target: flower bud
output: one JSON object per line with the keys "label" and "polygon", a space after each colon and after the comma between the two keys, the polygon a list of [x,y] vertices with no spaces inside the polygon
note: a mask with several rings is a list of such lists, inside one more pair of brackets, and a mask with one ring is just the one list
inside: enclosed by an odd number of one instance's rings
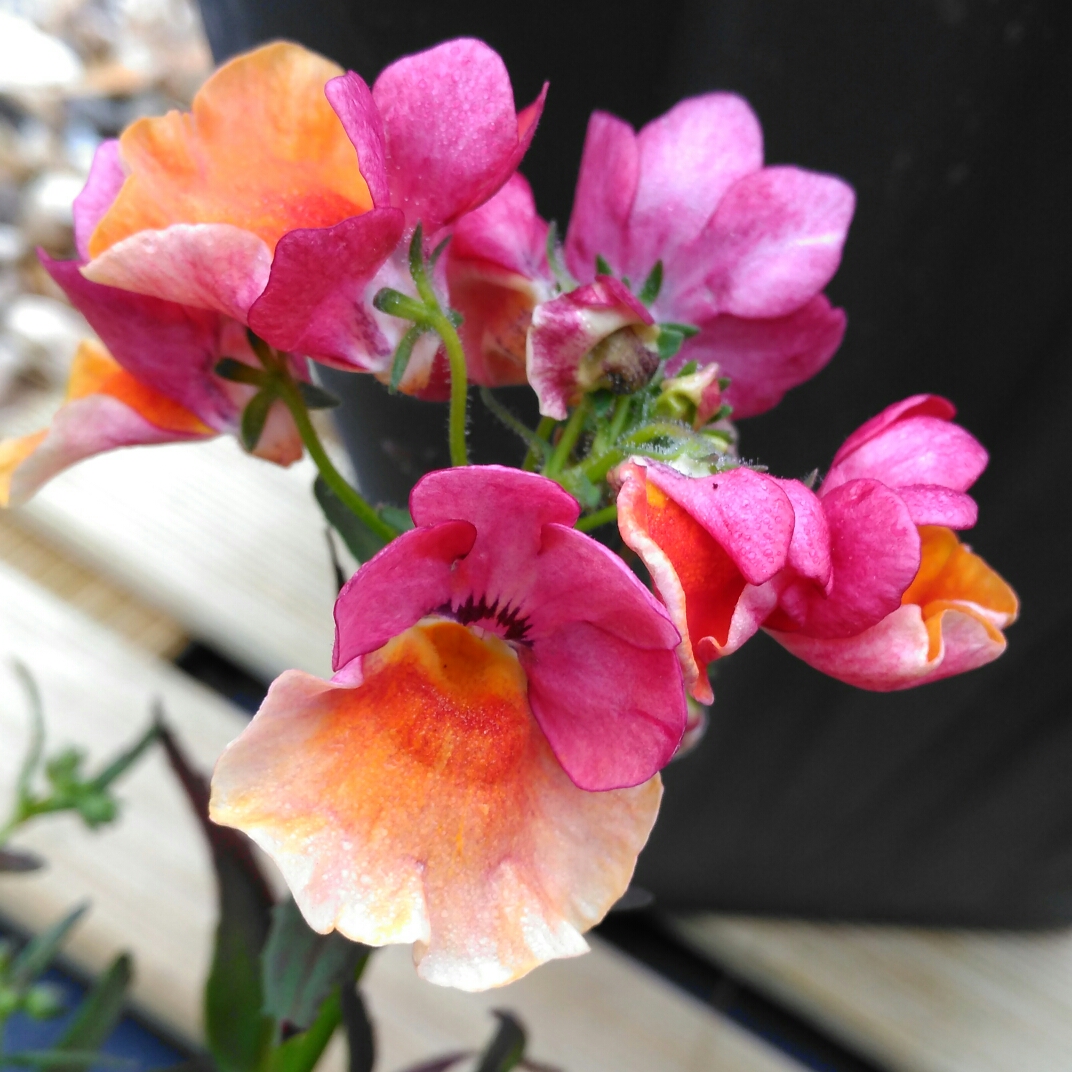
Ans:
{"label": "flower bud", "polygon": [[577,376],[578,387],[585,393],[602,388],[617,394],[631,394],[641,389],[651,380],[659,366],[659,355],[648,348],[641,336],[641,331],[650,334],[650,329],[629,325],[615,331],[600,341],[582,360]]}
{"label": "flower bud", "polygon": [[713,363],[688,373],[668,378],[661,384],[661,393],[656,407],[662,415],[691,424],[697,431],[710,421],[721,408],[722,404],[718,365]]}

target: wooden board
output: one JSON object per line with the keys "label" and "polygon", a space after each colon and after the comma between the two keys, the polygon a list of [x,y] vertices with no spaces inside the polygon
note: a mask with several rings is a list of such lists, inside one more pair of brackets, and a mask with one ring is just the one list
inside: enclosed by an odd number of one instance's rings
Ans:
{"label": "wooden board", "polygon": [[676,920],[676,930],[693,946],[895,1072],[1067,1072],[1072,1066],[1072,933],[1020,934],[938,931],[892,927],[807,924],[699,915]]}
{"label": "wooden board", "polygon": [[[365,987],[377,1024],[382,1070],[390,1070],[435,1053],[478,1045],[492,1029],[488,1009],[503,1006],[516,1010],[531,1028],[533,1057],[560,1065],[565,1072],[739,1072],[790,1072],[799,1066],[598,941],[588,956],[547,965],[512,987],[482,995],[467,995],[434,987],[417,979],[406,948],[394,947],[376,954]],[[136,1000],[152,1015],[187,1037],[196,1037],[200,1021],[200,989],[207,966],[214,919],[214,894],[209,862],[200,835],[160,755],[151,755],[119,788],[127,806],[118,825],[93,835],[67,816],[38,822],[14,841],[49,858],[50,867],[33,875],[6,877],[0,885],[0,911],[37,930],[84,896],[93,899],[92,913],[77,932],[70,950],[79,963],[95,971],[120,948],[131,948],[137,960]],[[145,723],[151,701],[158,696],[192,756],[206,769],[245,722],[242,714],[181,673],[100,626],[0,564],[0,661],[16,655],[32,668],[44,694],[51,744],[79,742],[101,757],[137,734]],[[8,800],[25,734],[24,702],[13,675],[0,663],[0,801]]]}

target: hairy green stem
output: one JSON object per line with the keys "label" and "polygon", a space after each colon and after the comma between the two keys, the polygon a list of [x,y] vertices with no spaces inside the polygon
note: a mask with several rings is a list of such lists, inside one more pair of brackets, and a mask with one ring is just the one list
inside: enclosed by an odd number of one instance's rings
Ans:
{"label": "hairy green stem", "polygon": [[463,348],[455,326],[447,316],[440,311],[430,317],[430,324],[443,341],[449,362],[451,382],[449,410],[449,446],[452,466],[468,466],[466,434],[467,412],[467,367]]}
{"label": "hairy green stem", "polygon": [[535,432],[528,427],[497,399],[487,387],[480,387],[480,394],[481,399],[486,408],[505,426],[512,431],[527,444],[531,451],[536,451],[542,458],[546,458],[550,448],[544,439],[539,438]]}
{"label": "hairy green stem", "polygon": [[568,419],[560,437],[544,470],[544,475],[555,479],[563,470],[580,435],[591,405],[590,397],[586,395]]}
{"label": "hairy green stem", "polygon": [[593,513],[579,519],[575,526],[579,531],[587,532],[616,520],[617,516],[617,504],[612,504]]}
{"label": "hairy green stem", "polygon": [[[543,457],[546,458],[550,447],[550,438],[553,431],[558,422],[552,417],[543,416],[540,421],[534,435],[546,446]],[[537,452],[530,448],[522,464],[522,469],[526,471],[534,471],[537,464],[541,459],[537,456]]]}

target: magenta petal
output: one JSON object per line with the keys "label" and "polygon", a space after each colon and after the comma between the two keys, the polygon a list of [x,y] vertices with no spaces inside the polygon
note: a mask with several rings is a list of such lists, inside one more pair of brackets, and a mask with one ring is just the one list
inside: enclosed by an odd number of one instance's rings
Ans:
{"label": "magenta petal", "polygon": [[647,780],[669,761],[680,743],[688,717],[677,657],[673,650],[644,650],[587,622],[568,623],[531,649],[522,649],[519,656],[528,679],[530,706],[554,753],[573,782],[582,789],[600,791],[636,785]]}
{"label": "magenta petal", "polygon": [[988,456],[981,444],[963,428],[942,417],[929,415],[902,417],[860,443],[851,451],[841,450],[824,483],[823,491],[859,477],[878,479],[892,487],[915,485],[937,485],[962,492],[971,486],[986,467]]}
{"label": "magenta petal", "polygon": [[119,155],[119,143],[117,139],[109,139],[102,142],[96,150],[85,186],[73,202],[73,223],[76,248],[82,260],[89,260],[88,245],[90,237],[100,221],[117,196],[126,178]]}
{"label": "magenta petal", "polygon": [[799,481],[776,478],[779,486],[789,499],[794,510],[794,528],[787,563],[797,575],[816,581],[824,590],[828,590],[832,579],[832,568],[830,556],[830,531],[822,503],[812,491]]}
{"label": "magenta petal", "polygon": [[817,591],[807,605],[800,631],[811,636],[831,638],[852,636],[874,625],[901,605],[901,597],[916,575],[920,562],[920,538],[907,506],[894,491],[875,480],[855,480],[837,488],[821,500],[830,531],[833,582],[827,598]]}
{"label": "magenta petal", "polygon": [[[629,218],[628,252],[624,263],[615,266],[640,281],[660,258],[664,263],[667,290],[672,289],[674,277],[690,273],[690,257],[679,258],[679,251],[690,245],[709,220],[732,185],[745,176],[761,169],[763,162],[762,129],[747,102],[730,93],[713,93],[684,100],[642,129],[638,136],[639,176]],[[711,248],[693,249],[706,269],[711,257]]]}
{"label": "magenta petal", "polygon": [[594,283],[583,286],[534,308],[527,344],[527,373],[529,382],[538,397],[541,414],[564,421],[578,388],[578,373],[582,358],[603,339],[620,329],[632,325],[650,325],[653,319],[648,311],[618,280],[600,275]]}
{"label": "magenta petal", "polygon": [[367,83],[354,71],[327,81],[324,91],[328,101],[340,120],[357,153],[359,167],[375,206],[381,208],[390,206],[390,190],[387,177],[385,137],[382,120]]}
{"label": "magenta petal", "polygon": [[951,421],[955,416],[956,410],[952,403],[938,395],[919,394],[893,404],[874,417],[868,420],[847,438],[834,457],[832,465],[837,466],[847,455],[897,422],[910,417],[929,416]]}
{"label": "magenta petal", "polygon": [[603,257],[620,272],[627,258],[627,223],[637,189],[640,161],[638,142],[632,126],[613,116],[599,111],[592,113],[588,126],[574,201],[565,243],[565,256],[568,268],[576,278],[586,282],[594,278],[596,255]]}
{"label": "magenta petal", "polygon": [[696,244],[711,251],[705,285],[718,311],[748,318],[775,318],[791,313],[823,289],[837,269],[855,202],[853,190],[839,178],[790,167],[769,167],[739,180],[728,192]]}
{"label": "magenta petal", "polygon": [[966,529],[974,526],[978,517],[978,507],[975,501],[965,493],[934,485],[912,485],[897,487],[897,492],[908,508],[913,521],[916,525],[937,525],[955,529]]}
{"label": "magenta petal", "polygon": [[794,512],[790,499],[774,478],[744,467],[702,478],[687,477],[665,465],[648,462],[647,478],[689,513],[728,554],[747,583],[758,586],[769,580],[786,565],[794,529]]}
{"label": "magenta petal", "polygon": [[538,216],[530,184],[520,173],[515,173],[497,194],[480,207],[462,217],[455,226],[448,252],[448,275],[452,265],[462,261],[483,261],[528,279],[542,279],[548,275],[546,252],[548,224]]}
{"label": "magenta petal", "polygon": [[366,309],[365,292],[368,284],[401,239],[404,218],[398,209],[382,208],[343,221],[331,227],[293,230],[282,236],[277,245],[268,284],[249,312],[249,327],[277,349],[303,354],[344,367],[367,368],[367,356],[385,358],[391,347]]}
{"label": "magenta petal", "polygon": [[221,355],[220,345],[225,321],[217,312],[189,307],[90,282],[81,274],[78,261],[55,261],[42,251],[38,253],[42,264],[99,336],[116,361],[139,380],[173,399],[212,427],[223,430],[232,427],[237,416],[236,405],[212,372]]}
{"label": "magenta petal", "polygon": [[826,297],[820,294],[795,312],[781,318],[751,320],[725,315],[706,320],[690,320],[687,310],[682,319],[700,325],[701,333],[686,342],[672,369],[689,360],[697,360],[702,366],[715,362],[731,381],[722,399],[732,406],[734,418],[745,418],[765,412],[779,403],[787,391],[816,375],[830,360],[841,344],[847,319],[841,309],[832,308]]}
{"label": "magenta petal", "polygon": [[376,650],[428,614],[450,602],[453,565],[471,551],[478,532],[469,521],[452,520],[403,533],[358,570],[342,590],[335,606],[336,634],[332,665],[336,672],[357,657]]}
{"label": "magenta petal", "polygon": [[523,136],[532,137],[533,113],[524,116],[525,131],[520,130],[508,73],[499,55],[482,42],[464,37],[397,61],[382,72],[371,91],[383,120],[386,139],[388,180],[392,194],[392,204],[404,210],[408,227],[421,220],[428,235],[495,193],[516,166]]}

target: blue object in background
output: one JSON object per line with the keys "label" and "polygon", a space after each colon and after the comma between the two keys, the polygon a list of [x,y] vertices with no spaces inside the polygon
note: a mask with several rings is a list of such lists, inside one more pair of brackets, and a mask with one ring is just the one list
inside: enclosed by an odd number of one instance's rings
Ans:
{"label": "blue object in background", "polygon": [[[130,1072],[142,1072],[166,1068],[184,1061],[188,1056],[165,1042],[128,1015],[117,1026],[101,1050],[112,1057],[125,1059],[125,1065],[96,1065],[91,1072],[116,1072],[117,1067]],[[41,980],[58,988],[62,993],[67,1012],[53,1020],[37,1021],[23,1014],[14,1015],[8,1022],[3,1039],[3,1051],[9,1053],[38,1049],[48,1049],[61,1035],[84,996],[86,988],[63,972],[53,969],[42,975]],[[0,1062],[3,1072],[14,1067]]]}

